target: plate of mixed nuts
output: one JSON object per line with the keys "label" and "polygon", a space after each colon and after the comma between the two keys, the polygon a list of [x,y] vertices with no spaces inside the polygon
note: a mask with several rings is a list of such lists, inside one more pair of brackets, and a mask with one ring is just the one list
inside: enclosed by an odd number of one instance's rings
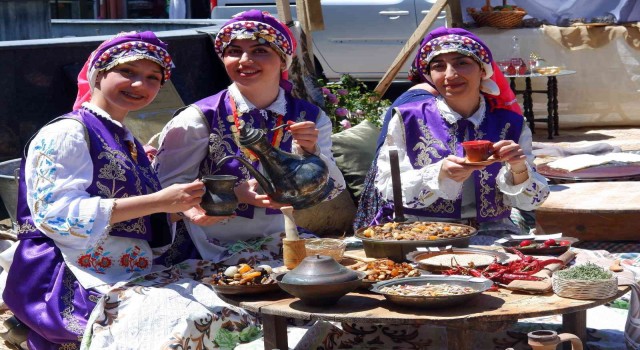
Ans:
{"label": "plate of mixed nuts", "polygon": [[237,295],[250,294],[259,294],[281,290],[279,286],[271,276],[272,268],[267,265],[261,265],[254,267],[247,264],[240,264],[236,266],[229,266],[224,270],[208,278],[201,280],[212,285],[215,291],[221,294],[233,294]]}

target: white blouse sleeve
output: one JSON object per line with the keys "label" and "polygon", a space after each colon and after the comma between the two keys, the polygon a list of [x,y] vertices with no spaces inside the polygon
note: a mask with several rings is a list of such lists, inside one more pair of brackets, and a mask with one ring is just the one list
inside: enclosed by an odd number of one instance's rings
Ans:
{"label": "white blouse sleeve", "polygon": [[405,207],[412,208],[423,208],[429,206],[439,198],[454,199],[460,195],[462,187],[462,182],[457,182],[448,178],[438,179],[442,164],[442,160],[419,169],[414,169],[407,155],[407,148],[404,135],[403,125],[398,115],[394,113],[389,123],[385,142],[379,152],[377,160],[376,188],[387,201],[393,202],[393,190],[391,178],[391,169],[389,157],[389,148],[397,148],[401,177],[403,201]]}
{"label": "white blouse sleeve", "polygon": [[154,165],[160,181],[163,187],[178,183],[188,183],[193,181],[198,177],[199,167],[202,161],[207,155],[207,150],[210,132],[208,125],[199,112],[195,107],[191,106],[181,112],[168,122],[162,131],[159,140],[159,151],[154,161]]}
{"label": "white blouse sleeve", "polygon": [[86,249],[93,246],[107,235],[110,229],[109,223],[114,201],[113,199],[104,199],[96,196],[92,197],[85,191],[93,182],[93,167],[83,125],[75,120],[63,119],[42,128],[30,143],[25,165],[25,179],[27,194],[27,201],[35,226],[62,247],[73,249]]}
{"label": "white blouse sleeve", "polygon": [[534,160],[535,156],[532,153],[532,134],[526,122],[523,125],[523,129],[518,142],[527,157],[526,165],[529,177],[525,182],[517,185],[513,185],[513,177],[510,171],[509,165],[503,166],[498,175],[497,182],[498,187],[504,195],[505,203],[510,206],[525,210],[533,210],[539,207],[549,195],[549,187],[546,178],[534,170]]}

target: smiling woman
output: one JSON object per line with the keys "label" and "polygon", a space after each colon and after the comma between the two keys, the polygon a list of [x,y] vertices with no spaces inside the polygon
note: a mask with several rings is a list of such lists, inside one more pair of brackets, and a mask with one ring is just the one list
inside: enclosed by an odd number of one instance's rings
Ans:
{"label": "smiling woman", "polygon": [[[360,201],[357,226],[367,226],[393,220],[394,206],[402,206],[411,219],[419,221],[456,221],[477,222],[478,235],[471,239],[472,244],[487,243],[507,233],[520,233],[520,229],[510,221],[511,210],[515,207],[524,210],[536,209],[549,194],[546,180],[535,171],[531,149],[531,133],[519,111],[514,95],[494,62],[489,48],[474,34],[463,29],[442,27],[434,30],[424,38],[413,63],[414,73],[423,82],[428,83],[437,90],[437,96],[403,104],[395,108],[387,126],[386,138],[377,156],[376,165],[365,185],[375,189],[374,194]],[[471,163],[464,157],[463,143],[472,140],[488,140],[493,154],[501,162]],[[389,150],[398,149],[403,203],[394,202]]]}

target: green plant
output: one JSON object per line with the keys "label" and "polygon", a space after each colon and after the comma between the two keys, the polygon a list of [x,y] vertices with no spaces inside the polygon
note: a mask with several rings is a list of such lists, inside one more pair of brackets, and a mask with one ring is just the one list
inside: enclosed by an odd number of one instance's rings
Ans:
{"label": "green plant", "polygon": [[372,91],[361,81],[345,73],[338,82],[327,83],[324,79],[319,81],[322,91],[325,103],[325,111],[332,121],[333,127],[333,133],[338,132],[356,125],[365,120],[372,122],[375,126],[381,126],[382,115],[391,104],[390,100],[378,98],[379,96],[376,92]]}

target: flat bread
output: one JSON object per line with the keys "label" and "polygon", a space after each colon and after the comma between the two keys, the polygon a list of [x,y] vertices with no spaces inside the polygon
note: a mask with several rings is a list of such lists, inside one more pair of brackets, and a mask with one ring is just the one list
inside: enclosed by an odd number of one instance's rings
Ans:
{"label": "flat bread", "polygon": [[485,254],[441,254],[420,260],[419,262],[425,265],[434,266],[450,267],[457,266],[469,266],[472,262],[474,266],[485,266],[490,264],[494,262],[495,258],[489,255]]}

